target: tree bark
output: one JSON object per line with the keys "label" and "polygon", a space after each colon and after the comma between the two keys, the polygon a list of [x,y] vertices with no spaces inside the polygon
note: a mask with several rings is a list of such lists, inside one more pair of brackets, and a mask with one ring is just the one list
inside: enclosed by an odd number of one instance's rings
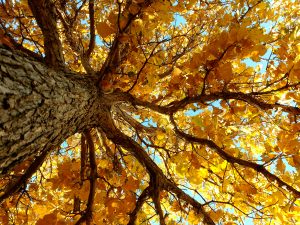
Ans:
{"label": "tree bark", "polygon": [[87,76],[76,74],[56,71],[50,68],[45,65],[19,53],[10,51],[5,49],[0,46],[0,173],[5,174],[10,170],[19,162],[26,160],[28,157],[40,155],[42,152],[51,150],[59,145],[68,137],[77,132],[81,132],[92,127],[97,126],[105,105],[105,100],[99,91],[95,80]]}

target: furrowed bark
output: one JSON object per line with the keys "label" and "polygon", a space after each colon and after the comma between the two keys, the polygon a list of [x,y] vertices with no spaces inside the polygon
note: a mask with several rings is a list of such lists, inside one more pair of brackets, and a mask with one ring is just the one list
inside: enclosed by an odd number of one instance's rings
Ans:
{"label": "furrowed bark", "polygon": [[100,93],[95,80],[89,77],[77,74],[55,71],[38,62],[31,59],[27,56],[23,56],[15,52],[11,52],[0,47],[0,156],[0,173],[5,174],[14,167],[17,163],[25,160],[32,155],[36,156],[57,147],[68,137],[77,132],[81,132],[92,127],[97,125],[98,119],[101,115],[104,100]]}

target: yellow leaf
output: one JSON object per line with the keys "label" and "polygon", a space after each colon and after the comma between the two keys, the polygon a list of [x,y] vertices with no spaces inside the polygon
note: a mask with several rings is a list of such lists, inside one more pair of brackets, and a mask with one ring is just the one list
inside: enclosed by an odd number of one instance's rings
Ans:
{"label": "yellow leaf", "polygon": [[123,200],[125,206],[127,206],[122,210],[126,213],[127,213],[134,209],[136,203],[136,199],[135,194],[132,194],[135,192],[127,192],[127,193],[124,199]]}
{"label": "yellow leaf", "polygon": [[49,214],[49,210],[46,205],[42,204],[36,204],[34,207],[35,212],[40,216],[38,217],[44,217],[48,212]]}
{"label": "yellow leaf", "polygon": [[299,168],[300,166],[300,155],[293,155],[292,158],[294,163],[297,168]]}
{"label": "yellow leaf", "polygon": [[200,215],[195,213],[194,211],[190,211],[188,215],[188,218],[187,219],[190,224],[195,225],[199,224],[201,221],[201,217]]}
{"label": "yellow leaf", "polygon": [[143,26],[143,20],[141,19],[135,19],[133,22],[132,30],[133,28],[134,30],[134,32],[138,33],[142,31],[143,31],[144,27]]}
{"label": "yellow leaf", "polygon": [[[200,184],[203,180],[203,179],[207,178],[209,174],[207,169],[203,168],[199,168],[201,169],[191,169],[184,173],[187,177],[190,182],[194,184]],[[187,166],[184,167],[187,168]]]}
{"label": "yellow leaf", "polygon": [[57,212],[53,212],[53,213],[48,214],[43,217],[43,218],[38,220],[36,224],[37,225],[43,225],[56,224],[57,222]]}
{"label": "yellow leaf", "polygon": [[158,130],[157,133],[157,139],[160,140],[164,140],[166,136],[165,133],[160,130]]}
{"label": "yellow leaf", "polygon": [[194,56],[193,54],[191,61],[190,59],[189,67],[193,69],[199,68],[198,67],[202,64],[203,64],[204,60],[203,55],[199,53],[194,53]]}
{"label": "yellow leaf", "polygon": [[237,191],[239,191],[246,194],[255,194],[257,193],[257,189],[252,186],[249,184],[240,184],[239,186],[238,184]]}
{"label": "yellow leaf", "polygon": [[280,158],[279,160],[278,158],[277,165],[278,166],[276,166],[278,170],[282,173],[286,172],[285,171],[286,166],[285,165],[283,162],[284,161]]}
{"label": "yellow leaf", "polygon": [[219,210],[213,211],[212,210],[209,214],[211,218],[215,221],[219,221],[222,216],[224,215],[223,211],[218,209]]}
{"label": "yellow leaf", "polygon": [[130,13],[134,15],[138,13],[140,9],[140,7],[136,4],[132,4],[128,7],[130,8],[128,9]]}
{"label": "yellow leaf", "polygon": [[176,165],[176,170],[179,176],[180,175],[185,176],[187,171],[188,171],[188,166],[186,165],[188,164],[182,163]]}
{"label": "yellow leaf", "polygon": [[120,18],[119,25],[121,30],[125,28],[127,24],[128,20],[128,18],[124,16],[121,16]]}
{"label": "yellow leaf", "polygon": [[176,76],[180,75],[182,71],[178,68],[176,66],[172,72],[172,76]]}
{"label": "yellow leaf", "polygon": [[112,168],[111,161],[106,159],[99,159],[101,160],[97,160],[99,161],[97,162],[100,168],[105,169],[111,169]]}
{"label": "yellow leaf", "polygon": [[129,191],[133,191],[137,189],[139,186],[139,181],[135,179],[131,176],[129,177],[128,178],[124,186],[123,185],[124,189],[125,189]]}
{"label": "yellow leaf", "polygon": [[181,206],[178,201],[174,201],[171,206],[172,211],[177,212],[181,210]]}
{"label": "yellow leaf", "polygon": [[115,31],[108,23],[104,22],[99,22],[98,24],[97,22],[96,28],[99,35],[103,38],[105,38],[114,33],[115,33]]}
{"label": "yellow leaf", "polygon": [[201,164],[198,159],[197,156],[193,156],[191,159],[191,164],[195,169],[199,169],[201,166]]}
{"label": "yellow leaf", "polygon": [[226,63],[222,65],[218,68],[218,71],[219,77],[227,83],[228,82],[233,78],[233,75],[231,63],[227,62],[229,63]]}

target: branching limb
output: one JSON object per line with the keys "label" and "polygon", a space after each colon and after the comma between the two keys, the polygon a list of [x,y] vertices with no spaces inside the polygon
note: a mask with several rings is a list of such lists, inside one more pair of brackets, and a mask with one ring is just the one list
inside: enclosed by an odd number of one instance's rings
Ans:
{"label": "branching limb", "polygon": [[[153,0],[149,0],[138,3],[137,5],[139,9],[137,13],[134,14],[130,12],[129,8],[133,2],[131,1],[127,1],[125,6],[124,7],[123,11],[121,10],[122,6],[123,3],[117,3],[119,8],[118,19],[118,29],[116,33],[109,52],[107,57],[104,63],[101,68],[97,73],[97,77],[98,76],[100,81],[102,81],[106,75],[110,72],[114,70],[119,66],[121,59],[120,60],[120,55],[122,50],[121,46],[122,44],[120,40],[122,35],[128,34],[130,26],[136,17],[141,13],[143,9],[145,9],[151,5],[154,1]],[[122,15],[125,15],[125,18],[127,18],[126,24],[122,27],[120,25],[120,19]]]}
{"label": "branching limb", "polygon": [[60,40],[58,31],[57,27],[56,14],[55,8],[53,4],[50,0],[29,0],[28,2],[32,12],[38,24],[42,31],[44,39],[45,60],[47,64],[55,68],[64,69],[65,67],[61,41]]}
{"label": "branching limb", "polygon": [[90,27],[90,37],[89,46],[86,52],[85,51],[85,56],[89,59],[92,52],[95,46],[95,21],[94,12],[95,14],[94,7],[94,0],[90,0],[89,3],[89,11]]}
{"label": "branching limb", "polygon": [[0,33],[2,32],[4,36],[8,38],[9,39],[9,43],[13,45],[13,49],[14,48],[21,51],[37,60],[40,62],[43,62],[43,60],[42,56],[26,48],[21,44],[16,41],[9,32],[4,25],[0,19],[0,24],[1,28],[0,29]]}
{"label": "branching limb", "polygon": [[201,138],[196,137],[192,135],[184,133],[183,131],[179,130],[173,117],[173,115],[171,115],[170,119],[175,128],[175,133],[179,136],[188,141],[192,143],[196,143],[204,145],[210,148],[215,150],[218,155],[230,163],[235,164],[237,164],[246,167],[251,168],[257,172],[260,173],[268,179],[268,180],[272,181],[276,181],[280,187],[284,187],[293,194],[296,198],[300,198],[300,191],[297,190],[290,185],[285,182],[281,179],[267,170],[264,166],[256,163],[245,160],[232,156],[226,152],[220,147],[212,141],[207,139]]}
{"label": "branching limb", "polygon": [[[172,113],[184,108],[186,105],[199,102],[203,103],[204,102],[214,101],[222,99],[225,100],[229,100],[231,99],[236,100],[240,100],[248,103],[249,104],[259,108],[263,110],[274,109],[280,108],[284,111],[292,113],[298,115],[300,114],[300,108],[292,106],[285,105],[278,103],[273,103],[275,104],[268,103],[260,99],[254,97],[251,93],[247,94],[240,92],[217,92],[219,93],[214,93],[206,95],[202,95],[193,97],[187,97],[179,101],[175,101],[165,106],[165,111],[168,113]],[[162,108],[159,110],[163,111]],[[263,92],[261,95],[263,96]]]}
{"label": "branching limb", "polygon": [[[158,105],[148,102],[142,101],[132,95],[128,93],[120,93],[116,92],[111,95],[114,96],[118,96],[121,100],[130,102],[135,105],[146,107],[160,113],[170,115],[176,112],[181,109],[182,109],[189,104],[198,103],[203,103],[220,100],[220,99],[227,100],[238,100],[243,101],[260,109],[264,110],[277,109],[281,109],[286,112],[296,115],[300,115],[300,108],[298,107],[286,105],[278,103],[268,103],[263,100],[253,96],[251,93],[247,94],[240,92],[218,92],[216,93],[199,95],[194,97],[187,97],[181,100],[172,102],[167,105],[163,106]],[[255,96],[260,96],[256,94]],[[263,93],[260,94],[263,96]]]}
{"label": "branching limb", "polygon": [[85,178],[85,174],[87,158],[88,151],[87,150],[87,145],[85,135],[81,135],[81,164],[80,173],[81,183],[83,182]]}
{"label": "branching limb", "polygon": [[19,191],[22,187],[32,176],[40,167],[43,163],[48,155],[49,151],[44,151],[42,154],[35,158],[35,159],[32,163],[26,170],[24,174],[14,180],[11,181],[5,188],[0,196],[0,203],[1,203],[7,198],[11,196],[15,193]]}
{"label": "branching limb", "polygon": [[80,218],[76,223],[75,225],[79,225],[83,223],[84,221],[88,225],[90,225],[92,221],[92,216],[96,189],[97,169],[96,159],[95,152],[95,148],[92,137],[90,131],[85,131],[84,134],[87,143],[89,154],[90,171],[90,175],[89,179],[90,185],[89,194],[86,208],[83,215]]}
{"label": "branching limb", "polygon": [[108,157],[112,159],[113,165],[114,170],[119,174],[122,174],[123,168],[121,163],[116,152],[113,152],[111,148],[108,146],[107,141],[105,135],[100,129],[96,129],[97,133],[97,141],[99,141],[99,146],[102,146],[106,153]]}
{"label": "branching limb", "polygon": [[137,214],[141,209],[144,203],[147,199],[149,197],[149,193],[150,187],[147,187],[147,188],[143,190],[143,191],[137,200],[136,205],[134,209],[130,214],[130,219],[127,225],[134,225],[135,222],[137,217]]}
{"label": "branching limb", "polygon": [[135,158],[143,165],[151,176],[151,174],[159,177],[161,189],[173,192],[177,197],[185,201],[189,204],[192,205],[195,211],[202,216],[204,224],[209,225],[215,225],[215,224],[203,207],[202,204],[187,194],[183,191],[173,182],[165,176],[163,172],[144,150],[139,144],[126,135],[121,132],[115,125],[112,119],[109,109],[104,117],[101,118],[101,128],[105,133],[108,139],[109,139],[116,144],[124,148],[128,151],[132,153]]}
{"label": "branching limb", "polygon": [[[90,56],[94,48],[95,44],[95,32],[94,11],[94,1],[92,0],[89,3],[90,26],[90,38],[89,47],[87,51],[86,52],[81,42],[81,37],[78,37],[74,35],[74,31],[73,22],[69,22],[68,20],[69,20],[67,16],[65,16],[65,12],[62,12],[61,9],[57,8],[57,14],[64,28],[64,33],[70,46],[74,52],[76,52],[79,56],[81,60],[82,65],[88,74],[93,75],[95,72],[92,67],[91,67],[89,62],[90,58]],[[78,10],[75,11],[78,12],[78,14],[84,4],[83,2],[81,6]]]}
{"label": "branching limb", "polygon": [[150,179],[151,193],[152,199],[154,203],[156,211],[159,217],[160,225],[165,225],[165,223],[163,211],[161,207],[160,198],[160,189],[161,189],[160,185],[160,181],[159,176],[153,175],[151,176],[150,177],[151,181]]}
{"label": "branching limb", "polygon": [[151,134],[155,132],[158,128],[144,126],[144,125],[137,121],[125,112],[118,106],[116,108],[116,113],[122,118],[131,126],[137,131],[140,132],[145,132]]}

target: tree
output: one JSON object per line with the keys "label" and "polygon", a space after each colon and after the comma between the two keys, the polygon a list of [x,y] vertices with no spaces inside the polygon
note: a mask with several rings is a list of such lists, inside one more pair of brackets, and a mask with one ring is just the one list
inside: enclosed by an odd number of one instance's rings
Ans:
{"label": "tree", "polygon": [[201,0],[179,1],[171,0],[82,0],[78,1],[60,0],[4,0],[0,6],[0,166],[1,170],[0,217],[1,224],[97,224],[160,224],[164,225],[179,224],[300,224],[300,155],[299,151],[300,111],[300,60],[299,1],[241,0],[237,1]]}

